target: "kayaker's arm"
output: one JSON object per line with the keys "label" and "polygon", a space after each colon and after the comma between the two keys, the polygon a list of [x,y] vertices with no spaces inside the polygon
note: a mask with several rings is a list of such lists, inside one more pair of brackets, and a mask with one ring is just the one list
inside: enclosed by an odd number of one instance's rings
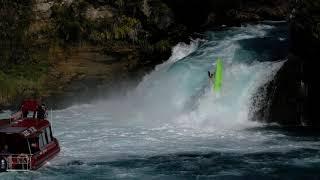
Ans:
{"label": "kayaker's arm", "polygon": [[213,76],[214,75],[209,72],[211,71],[208,71],[208,77],[211,79]]}
{"label": "kayaker's arm", "polygon": [[208,81],[209,79],[209,84],[213,83],[214,81],[214,77],[212,73],[211,74],[209,70],[208,72],[208,77],[209,77]]}

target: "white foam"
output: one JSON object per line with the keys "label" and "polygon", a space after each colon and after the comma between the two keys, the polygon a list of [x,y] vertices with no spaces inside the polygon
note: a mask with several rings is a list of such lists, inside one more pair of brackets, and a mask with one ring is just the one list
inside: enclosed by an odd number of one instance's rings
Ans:
{"label": "white foam", "polygon": [[[52,161],[59,163],[72,160],[98,161],[102,159],[108,161],[132,155],[140,155],[144,156],[193,151],[216,151],[233,152],[263,151],[267,147],[262,143],[278,136],[243,130],[250,127],[257,127],[262,125],[249,121],[250,99],[257,88],[270,80],[283,62],[273,62],[247,64],[240,63],[236,53],[239,48],[238,40],[265,35],[269,26],[251,26],[240,28],[220,34],[212,33],[212,39],[205,41],[198,40],[192,41],[189,45],[182,43],[173,48],[173,54],[169,60],[156,68],[153,72],[147,75],[137,88],[123,97],[115,97],[92,105],[76,106],[60,111],[54,112],[55,122],[55,133],[62,144],[62,152],[59,159]],[[214,69],[215,64],[214,60],[218,57],[222,57],[224,64],[224,79],[221,94],[216,96],[212,91],[211,86],[208,82],[207,71]],[[273,148],[287,148],[279,143],[279,147]]]}

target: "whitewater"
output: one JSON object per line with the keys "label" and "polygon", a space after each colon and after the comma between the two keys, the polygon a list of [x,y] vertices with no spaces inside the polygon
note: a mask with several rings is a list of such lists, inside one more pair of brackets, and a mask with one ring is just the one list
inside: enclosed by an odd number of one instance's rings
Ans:
{"label": "whitewater", "polygon": [[[209,31],[204,34],[202,39],[192,39],[188,44],[180,43],[173,47],[171,57],[162,64],[158,65],[152,72],[146,75],[136,87],[130,88],[125,95],[117,95],[89,104],[73,106],[63,110],[53,111],[51,116],[54,133],[61,145],[61,153],[54,159],[38,170],[30,172],[12,172],[0,174],[0,179],[147,179],[287,179],[295,179],[319,177],[320,161],[320,150],[319,135],[311,133],[287,131],[276,125],[267,125],[262,123],[252,115],[259,107],[253,105],[253,100],[264,99],[265,93],[261,87],[266,86],[274,77],[286,60],[286,53],[288,37],[285,23],[268,22],[257,25],[246,25],[241,27],[227,28],[217,31]],[[220,93],[214,93],[206,71],[213,71],[216,58],[222,58],[224,66],[223,85]],[[10,112],[6,112],[0,116],[6,117]]]}

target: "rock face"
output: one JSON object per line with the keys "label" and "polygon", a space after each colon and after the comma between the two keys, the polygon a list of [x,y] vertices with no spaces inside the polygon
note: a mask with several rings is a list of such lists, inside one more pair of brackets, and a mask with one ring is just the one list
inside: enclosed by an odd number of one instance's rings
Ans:
{"label": "rock face", "polygon": [[316,64],[319,59],[320,41],[320,11],[320,2],[311,0],[296,0],[291,2],[290,25],[290,54],[287,61],[272,84],[271,84],[269,93],[271,100],[270,117],[267,121],[277,122],[286,125],[309,125],[313,127],[320,127],[320,122],[316,114],[318,105],[316,103],[318,98],[317,77],[317,66]]}
{"label": "rock face", "polygon": [[85,13],[85,18],[91,21],[94,21],[98,19],[113,18],[115,10],[113,8],[106,6],[101,6],[103,7],[94,8],[93,6],[89,6],[91,7],[88,7]]}
{"label": "rock face", "polygon": [[223,24],[228,25],[239,25],[240,23],[257,21],[266,20],[282,20],[286,19],[288,12],[288,2],[283,0],[266,1],[264,0],[202,0],[200,4],[199,1],[193,0],[164,0],[173,10],[176,16],[177,21],[187,25],[191,29],[197,29],[197,31],[199,27],[205,28]]}
{"label": "rock face", "polygon": [[[187,34],[185,26],[174,23],[172,11],[160,0],[135,0],[125,3],[121,0],[117,1],[104,1],[82,0],[78,1],[68,0],[55,1],[51,0],[36,0],[32,1],[12,0],[0,1],[0,37],[1,41],[0,54],[0,107],[10,105],[14,102],[19,102],[20,98],[33,96],[48,99],[53,99],[57,97],[77,97],[80,91],[87,92],[94,91],[99,87],[116,86],[119,81],[139,74],[139,69],[152,66],[168,58],[172,46],[179,41],[187,39]],[[81,93],[82,97],[93,95]]]}

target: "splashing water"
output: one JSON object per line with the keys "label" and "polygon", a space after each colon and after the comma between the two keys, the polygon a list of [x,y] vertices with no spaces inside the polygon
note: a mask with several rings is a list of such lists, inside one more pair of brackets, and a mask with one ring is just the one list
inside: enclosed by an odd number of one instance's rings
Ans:
{"label": "splashing water", "polygon": [[[53,125],[55,134],[60,141],[62,149],[60,155],[38,171],[25,173],[8,173],[0,175],[0,179],[203,179],[212,179],[216,178],[239,179],[275,178],[288,177],[298,178],[309,177],[317,174],[320,165],[318,136],[307,136],[291,133],[275,128],[266,127],[256,122],[249,122],[252,98],[258,88],[270,81],[281,67],[285,59],[283,55],[273,52],[287,47],[285,43],[287,38],[286,31],[281,30],[281,27],[270,24],[230,28],[226,30],[206,33],[207,38],[203,40],[192,40],[190,44],[180,43],[173,48],[172,55],[168,61],[156,67],[154,71],[144,77],[135,89],[127,93],[126,97],[116,97],[93,104],[75,106],[59,111],[55,111]],[[223,59],[224,69],[224,78],[221,93],[217,94],[213,92],[207,76],[207,71],[213,71],[215,64],[215,60],[219,57]],[[266,46],[271,40],[274,51]],[[302,174],[303,170],[308,170],[308,175]]]}

